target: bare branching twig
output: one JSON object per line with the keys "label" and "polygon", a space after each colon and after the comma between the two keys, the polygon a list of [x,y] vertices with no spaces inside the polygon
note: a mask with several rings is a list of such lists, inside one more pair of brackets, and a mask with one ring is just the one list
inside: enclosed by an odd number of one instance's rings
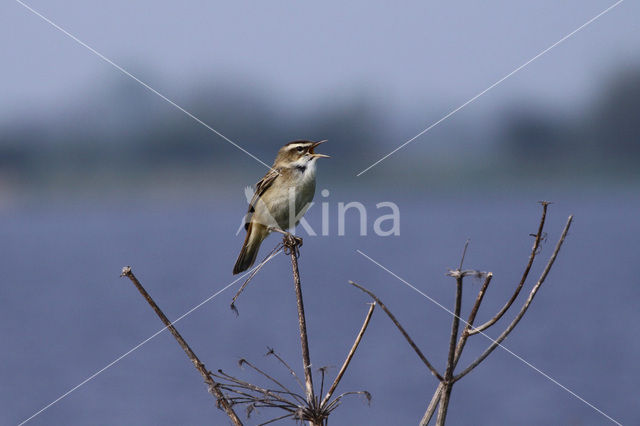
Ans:
{"label": "bare branching twig", "polygon": [[550,203],[546,201],[539,201],[543,209],[542,214],[531,252],[526,266],[520,281],[511,297],[496,315],[488,321],[481,325],[469,331],[471,335],[478,333],[485,330],[497,322],[506,313],[518,296],[527,278],[536,256],[539,252],[540,243],[541,243],[543,235],[543,230],[546,218],[547,210]]}
{"label": "bare branching twig", "polygon": [[511,332],[522,318],[526,312],[538,291],[540,287],[544,282],[555,261],[556,258],[564,242],[571,225],[574,216],[569,216],[560,238],[559,239],[553,252],[537,282],[532,289],[527,299],[523,305],[520,311],[506,329],[502,333],[485,351],[482,355],[481,355],[464,370],[454,377],[454,381],[458,381],[481,363]]}
{"label": "bare branching twig", "polygon": [[405,338],[409,344],[414,350],[418,356],[431,372],[438,380],[442,381],[443,377],[427,359],[396,318],[385,305],[374,293],[362,286],[350,280],[349,283],[367,294],[380,306]]}
{"label": "bare branching twig", "polygon": [[[509,334],[523,317],[552,267],[563,244],[573,220],[573,215],[569,217],[555,248],[540,277],[534,286],[519,312],[502,334],[494,341],[482,331],[498,322],[512,306],[522,289],[528,277],[534,261],[540,251],[540,244],[546,237],[544,226],[549,202],[541,202],[542,208],[542,213],[536,234],[532,234],[535,238],[525,269],[518,284],[506,304],[488,321],[477,327],[473,326],[480,307],[493,276],[492,272],[484,272],[468,269],[462,269],[470,240],[466,241],[458,269],[448,271],[448,275],[454,278],[456,283],[454,310],[449,312],[453,315],[448,350],[447,363],[444,375],[440,375],[436,369],[431,365],[415,343],[393,315],[380,300],[376,295],[362,286],[351,281],[350,283],[370,296],[386,313],[419,357],[439,381],[438,385],[420,422],[420,426],[427,426],[437,409],[438,413],[436,422],[438,426],[444,426],[448,409],[451,392],[454,384],[480,364]],[[454,373],[469,336],[481,333],[492,340],[492,344],[474,361],[458,375]],[[460,317],[461,311],[464,278],[469,276],[484,277],[484,281],[476,297],[466,321]],[[466,325],[459,334],[459,328],[461,321]]]}
{"label": "bare branching twig", "polygon": [[310,403],[315,399],[311,369],[311,365],[308,342],[305,313],[299,272],[297,259],[298,257],[298,247],[301,242],[289,234],[283,237],[283,244],[286,251],[285,253],[290,255],[292,267],[296,297],[300,335],[305,381],[307,402]]}
{"label": "bare branching twig", "polygon": [[133,273],[131,267],[127,266],[122,269],[121,277],[128,277],[141,294],[153,309],[157,315],[185,352],[196,368],[203,377],[208,387],[210,393],[215,396],[218,406],[222,408],[226,413],[235,426],[242,426],[242,423],[229,402],[219,387],[220,386],[213,378],[211,374],[190,347],[142,285]]}
{"label": "bare branching twig", "polygon": [[294,378],[299,385],[303,393],[305,389],[304,385],[295,372],[285,360],[277,354],[273,348],[268,348],[267,356],[271,355],[275,357],[280,363],[286,367],[289,372]]}
{"label": "bare branching twig", "polygon": [[284,246],[282,244],[278,244],[264,259],[257,267],[255,267],[248,277],[234,296],[230,305],[231,310],[239,316],[239,312],[235,304],[238,298],[242,293],[245,289],[248,284],[269,260],[274,257],[282,250]]}
{"label": "bare branching twig", "polygon": [[440,400],[440,408],[438,412],[438,416],[436,422],[438,426],[444,426],[451,392],[453,384],[452,380],[455,363],[456,342],[458,333],[460,318],[462,298],[462,289],[464,276],[460,270],[461,269],[468,245],[468,239],[467,241],[460,264],[460,268],[456,271],[452,271],[449,275],[454,276],[456,280],[456,286],[455,305],[450,337],[448,356],[444,379],[441,383],[443,384]]}
{"label": "bare branching twig", "polygon": [[[304,376],[304,383],[291,366],[270,347],[266,356],[274,356],[278,361],[298,383],[303,394],[295,393],[273,376],[245,359],[240,359],[240,366],[247,366],[267,380],[270,385],[275,385],[275,389],[253,384],[230,375],[220,370],[214,376],[221,381],[219,387],[229,394],[230,405],[241,404],[246,406],[248,416],[257,408],[274,408],[286,411],[286,414],[275,417],[261,424],[268,424],[288,418],[301,422],[308,422],[313,426],[325,426],[331,412],[340,405],[342,398],[349,395],[364,395],[369,401],[371,397],[367,391],[346,392],[332,398],[335,391],[347,369],[366,330],[374,310],[375,302],[371,305],[364,322],[337,376],[323,400],[314,393],[313,381],[304,307],[298,262],[299,250],[303,240],[283,231],[275,230],[284,234],[283,241],[266,257],[265,262],[281,250],[291,258],[292,269],[297,308]],[[321,371],[322,376],[320,396],[323,392],[325,371],[324,367]],[[252,279],[255,274],[252,274],[247,282]],[[258,265],[256,271],[262,266]]]}
{"label": "bare branching twig", "polygon": [[[492,279],[493,275],[491,272],[486,273],[484,282],[479,291],[466,323],[466,326],[461,334],[456,347],[453,364],[454,369],[456,367],[467,340],[470,335],[469,331],[472,326],[483,298]],[[434,414],[440,400],[441,394],[444,387],[443,383],[441,382],[435,392],[420,422],[420,426],[426,426]]]}
{"label": "bare branching twig", "polygon": [[346,358],[341,368],[332,385],[326,395],[321,402],[321,406],[327,404],[334,392],[347,369],[364,334],[367,328],[375,308],[376,304],[375,302],[371,304],[369,310],[366,316],[363,324],[357,336],[355,341]]}
{"label": "bare branching twig", "polygon": [[[273,355],[297,382],[302,391],[293,391],[274,376],[245,359],[239,361],[240,366],[246,366],[267,381],[267,386],[256,385],[232,376],[219,369],[216,375],[208,371],[134,275],[130,267],[123,268],[122,276],[128,277],[173,335],[205,380],[219,407],[223,408],[235,426],[242,424],[232,407],[237,404],[245,406],[248,417],[259,408],[274,408],[281,411],[277,416],[260,424],[265,425],[286,419],[291,419],[298,422],[309,422],[310,426],[326,426],[331,412],[337,408],[346,395],[364,395],[369,402],[372,396],[366,391],[349,391],[334,397],[335,392],[346,372],[368,327],[376,306],[380,306],[433,376],[437,378],[439,383],[420,422],[420,426],[427,426],[437,409],[437,426],[444,426],[453,385],[484,361],[491,353],[513,330],[525,314],[548,275],[567,236],[574,217],[569,217],[555,248],[538,280],[516,316],[495,341],[483,332],[498,322],[513,305],[529,276],[533,264],[540,251],[541,242],[546,238],[544,228],[549,202],[542,202],[542,213],[535,239],[521,278],[507,302],[492,318],[474,328],[474,323],[493,277],[492,272],[483,272],[471,269],[462,269],[469,244],[467,240],[457,269],[449,271],[448,275],[455,279],[456,289],[450,334],[446,366],[443,375],[434,367],[390,310],[373,292],[351,280],[349,283],[368,295],[372,300],[364,321],[341,367],[326,394],[322,397],[324,390],[326,367],[319,369],[321,376],[319,394],[315,394],[298,259],[302,240],[284,231],[276,230],[284,235],[282,240],[252,272],[232,300],[231,306],[236,312],[235,301],[265,263],[281,251],[290,256],[297,308],[304,381],[286,361],[271,348],[266,355]],[[460,373],[454,374],[468,339],[475,334],[482,334],[493,341],[486,350]],[[483,283],[477,294],[466,321],[461,318],[464,280],[468,276],[484,277]],[[460,332],[460,322],[465,325]]]}

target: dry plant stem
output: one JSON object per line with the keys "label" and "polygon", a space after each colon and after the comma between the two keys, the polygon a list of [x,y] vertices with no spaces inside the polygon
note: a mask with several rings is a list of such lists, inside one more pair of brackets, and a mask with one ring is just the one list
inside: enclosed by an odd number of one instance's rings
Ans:
{"label": "dry plant stem", "polygon": [[277,354],[273,348],[268,348],[267,356],[269,355],[273,355],[280,363],[284,365],[292,376],[296,381],[304,393],[305,387],[298,377],[298,376],[295,372],[284,359]]}
{"label": "dry plant stem", "polygon": [[440,401],[440,406],[436,422],[438,426],[444,426],[451,392],[453,384],[452,380],[455,363],[456,342],[458,334],[460,318],[462,295],[463,276],[459,270],[455,274],[456,285],[455,308],[452,323],[447,363]]}
{"label": "dry plant stem", "polygon": [[427,426],[436,410],[441,396],[442,390],[444,387],[444,383],[440,382],[428,406],[426,411],[421,420],[418,426]]}
{"label": "dry plant stem", "polygon": [[283,248],[283,244],[278,244],[251,273],[234,296],[230,305],[230,308],[238,315],[239,313],[235,305],[236,301],[241,294],[249,283],[266,263],[273,257]]}
{"label": "dry plant stem", "polygon": [[470,239],[467,239],[464,246],[463,251],[460,262],[459,266],[458,271],[462,270],[462,268],[466,254],[470,241]]}
{"label": "dry plant stem", "polygon": [[465,329],[461,337],[465,339],[472,335],[471,331],[474,321],[487,289],[492,279],[493,275],[490,271],[485,275],[485,279],[481,288],[479,291],[471,311],[470,312]]}
{"label": "dry plant stem", "polygon": [[519,322],[526,312],[540,287],[543,283],[552,267],[559,252],[563,244],[572,222],[574,216],[570,215],[553,252],[544,269],[539,279],[531,291],[520,311],[511,323],[495,341],[473,362],[463,371],[454,377],[454,382],[459,380],[475,368],[506,338]]}
{"label": "dry plant stem", "polygon": [[209,372],[177,330],[144,288],[135,276],[129,266],[123,268],[121,276],[125,276],[131,280],[140,293],[150,305],[161,320],[177,341],[194,365],[196,369],[200,372],[209,388],[209,390],[216,398],[218,403],[226,413],[235,426],[242,426],[242,423],[230,404],[222,392],[218,387],[218,383],[214,380]]}
{"label": "dry plant stem", "polygon": [[452,389],[452,385],[443,384],[443,388],[441,392],[440,403],[438,413],[436,420],[436,425],[440,426],[444,426],[450,398],[451,391]]}
{"label": "dry plant stem", "polygon": [[[466,327],[461,334],[456,347],[453,364],[454,368],[456,367],[467,340],[470,335],[469,331],[472,327],[474,321],[487,289],[492,279],[493,275],[491,272],[488,272],[485,277],[482,287],[479,291],[466,323]],[[438,386],[419,424],[421,426],[426,426],[429,422],[434,414],[440,400],[441,394],[444,387],[442,381]]]}
{"label": "dry plant stem", "polygon": [[260,369],[245,359],[241,359],[239,363],[241,365],[247,365],[260,374],[274,383],[279,387],[287,394],[295,397],[297,395],[284,386],[284,385],[273,377]]}
{"label": "dry plant stem", "polygon": [[542,237],[548,206],[550,203],[542,200],[540,203],[543,209],[537,233],[536,232],[534,243],[526,266],[520,281],[512,296],[496,315],[488,321],[481,325],[471,330],[469,334],[473,335],[485,330],[501,319],[517,298],[527,278],[538,251]]}
{"label": "dry plant stem", "polygon": [[491,272],[486,273],[484,282],[479,291],[466,323],[466,326],[461,334],[456,347],[453,363],[453,370],[456,367],[467,340],[472,334],[470,333],[478,311],[484,296],[493,276]]}
{"label": "dry plant stem", "polygon": [[352,347],[349,352],[336,378],[333,383],[320,405],[324,406],[330,399],[347,369],[365,332],[367,328],[375,308],[376,302],[375,302],[370,305],[368,313]]}
{"label": "dry plant stem", "polygon": [[[519,294],[527,278],[538,251],[542,237],[549,202],[541,202],[543,209],[537,233],[535,235],[535,240],[530,254],[529,259],[519,283],[510,299],[496,315],[491,319],[477,328],[473,328],[473,324],[479,308],[492,277],[491,273],[487,273],[483,285],[478,294],[468,318],[466,327],[461,334],[455,353],[453,365],[454,369],[457,364],[469,336],[479,333],[488,328],[498,321],[506,312],[511,306]],[[441,400],[443,390],[445,390],[445,385],[442,381],[438,386],[420,422],[420,426],[427,426]],[[454,382],[463,376],[461,374],[454,379]],[[564,231],[561,240],[567,235]],[[555,260],[556,251],[553,256]]]}
{"label": "dry plant stem", "polygon": [[[271,398],[271,405],[279,407],[279,408],[288,409],[293,413],[298,407],[297,405],[289,401],[280,394],[283,393],[288,395],[288,392],[279,392],[272,390],[263,388],[258,386],[235,378],[225,373],[221,370],[218,370],[216,377],[227,380],[235,384],[234,385],[224,384],[225,383],[219,385],[220,387],[236,394],[244,396],[249,400],[264,403],[269,402],[269,398]],[[261,399],[244,392],[238,390],[241,389],[252,391],[265,397]],[[242,403],[248,401],[235,401],[235,403]],[[235,398],[231,397],[229,398],[232,400]]]}
{"label": "dry plant stem", "polygon": [[445,375],[445,380],[446,382],[450,381],[453,372],[456,343],[459,328],[461,307],[463,276],[456,276],[456,285],[455,308],[452,323],[447,364]]}
{"label": "dry plant stem", "polygon": [[442,376],[427,359],[408,334],[395,317],[377,296],[369,290],[358,284],[350,280],[349,283],[369,295],[383,310],[405,338],[409,344],[414,350],[418,356],[432,373],[439,381],[444,380]]}
{"label": "dry plant stem", "polygon": [[311,404],[314,399],[314,394],[309,350],[305,315],[297,258],[296,247],[286,235],[283,238],[284,245],[289,249],[292,267],[297,304],[299,325],[303,364],[305,379],[307,401]]}

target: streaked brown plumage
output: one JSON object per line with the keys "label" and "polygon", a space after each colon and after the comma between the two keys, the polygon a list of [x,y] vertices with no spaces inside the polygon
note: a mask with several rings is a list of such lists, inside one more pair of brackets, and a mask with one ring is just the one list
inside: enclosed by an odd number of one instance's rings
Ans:
{"label": "streaked brown plumage", "polygon": [[[303,140],[297,140],[284,145],[279,151],[271,169],[256,185],[256,189],[248,208],[245,227],[247,233],[241,250],[233,270],[234,275],[244,271],[254,264],[262,241],[267,237],[273,228],[284,230],[294,227],[307,210],[315,192],[315,185],[316,159],[329,156],[321,154],[317,154],[313,151],[318,145],[326,141],[315,142]],[[291,218],[291,211],[295,217]]]}

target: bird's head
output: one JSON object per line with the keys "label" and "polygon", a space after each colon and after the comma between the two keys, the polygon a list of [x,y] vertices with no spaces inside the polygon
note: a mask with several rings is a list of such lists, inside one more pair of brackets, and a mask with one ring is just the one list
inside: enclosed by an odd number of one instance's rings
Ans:
{"label": "bird's head", "polygon": [[284,145],[279,151],[274,164],[274,167],[288,167],[305,166],[309,163],[314,161],[318,158],[327,158],[330,156],[313,152],[317,146],[327,141],[325,140],[316,142],[304,140],[297,140]]}

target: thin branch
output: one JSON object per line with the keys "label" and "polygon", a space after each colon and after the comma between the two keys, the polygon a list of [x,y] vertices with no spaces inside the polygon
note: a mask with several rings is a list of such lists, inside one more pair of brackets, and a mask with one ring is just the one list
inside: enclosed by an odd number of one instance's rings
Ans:
{"label": "thin branch", "polygon": [[455,277],[456,281],[456,285],[455,308],[452,323],[449,346],[447,365],[444,378],[446,382],[450,382],[453,373],[456,342],[459,328],[461,307],[463,276],[459,275]]}
{"label": "thin branch", "polygon": [[299,242],[297,239],[290,234],[283,236],[283,244],[288,251],[291,259],[293,277],[296,296],[302,353],[303,364],[305,379],[307,402],[311,404],[314,400],[314,393],[311,368],[311,364],[309,350],[306,323],[301,285],[297,259]]}
{"label": "thin branch", "polygon": [[482,273],[485,275],[485,279],[479,291],[473,306],[467,319],[465,327],[460,335],[455,351],[453,366],[454,370],[456,367],[467,340],[471,334],[470,331],[473,327],[476,316],[487,289],[494,275],[490,272],[486,273]]}
{"label": "thin branch", "polygon": [[[456,367],[467,340],[470,335],[469,331],[472,326],[484,296],[493,276],[491,272],[485,274],[485,279],[478,293],[477,297],[471,310],[464,329],[460,336],[456,349],[453,363],[454,369]],[[438,386],[419,424],[421,426],[426,426],[429,422],[434,414],[440,400],[441,394],[444,387],[442,381]]]}
{"label": "thin branch", "polygon": [[268,374],[252,364],[252,363],[245,359],[241,359],[239,362],[240,367],[245,364],[254,370],[274,383],[281,388],[288,394],[296,397],[300,396],[291,391],[287,388],[280,382]]}
{"label": "thin branch", "polygon": [[427,359],[408,334],[402,326],[381,300],[373,293],[369,290],[358,284],[350,280],[349,283],[369,295],[383,310],[391,320],[405,338],[409,344],[414,350],[418,356],[431,372],[440,382],[444,379]]}
{"label": "thin branch", "polygon": [[371,304],[362,326],[342,366],[329,390],[324,398],[320,404],[320,406],[324,406],[330,399],[334,392],[347,369],[367,328],[375,308],[377,302],[371,303]]}
{"label": "thin branch", "polygon": [[[220,368],[215,376],[219,378],[228,380],[234,383],[236,383],[237,387],[249,390],[274,399],[286,405],[297,409],[299,407],[278,394],[282,393],[268,389],[265,389],[256,385],[240,380],[223,372]],[[253,400],[257,399],[254,396],[240,392],[233,387],[225,384],[220,384],[219,386],[232,392],[252,398]]]}
{"label": "thin branch", "polygon": [[[295,407],[299,406],[291,401],[286,400],[285,396],[292,396],[299,400],[299,395],[272,389],[265,389],[261,391],[246,386],[241,382],[236,384],[222,383],[218,386],[230,393],[242,396],[241,397],[229,395],[229,400],[235,404],[238,403],[247,403],[252,402],[267,401],[267,398],[261,398],[246,392],[252,391],[273,399],[274,401],[287,402],[288,406]],[[213,375],[223,380],[228,380],[234,383],[232,380],[220,375]],[[306,402],[302,396],[301,404],[306,404]],[[268,402],[273,404],[273,401]]]}
{"label": "thin branch", "polygon": [[466,336],[465,339],[470,335],[474,334],[471,329],[473,325],[474,321],[487,289],[492,279],[493,275],[490,271],[485,276],[485,280],[481,288],[478,293],[476,300],[469,315],[465,329],[463,332],[462,336]]}
{"label": "thin branch", "polygon": [[346,396],[353,395],[364,395],[367,402],[369,404],[372,398],[370,393],[367,391],[349,391],[351,392],[346,392],[342,394],[337,397],[331,402],[330,402],[326,408],[327,412],[331,412],[336,409],[339,404],[341,403],[341,399]]}
{"label": "thin branch", "polygon": [[511,323],[495,341],[486,349],[484,353],[480,356],[463,371],[454,377],[454,381],[457,381],[474,369],[478,365],[504,340],[515,327],[526,312],[537,292],[545,280],[554,263],[557,256],[563,244],[571,225],[573,218],[572,214],[568,219],[560,238],[557,243],[553,253],[547,263],[545,268],[536,284],[532,289],[527,299],[518,314]]}
{"label": "thin branch", "polygon": [[289,372],[294,378],[300,387],[303,392],[305,391],[305,387],[304,385],[295,372],[289,365],[286,361],[277,354],[273,348],[268,348],[268,352],[267,352],[266,356],[272,355],[282,364],[287,368]]}
{"label": "thin branch", "polygon": [[281,250],[283,249],[283,245],[281,243],[277,245],[251,273],[234,296],[230,305],[231,310],[233,310],[238,316],[239,313],[235,303],[238,298],[244,290],[245,288],[265,264]]}
{"label": "thin branch", "polygon": [[165,326],[171,333],[197,369],[203,377],[211,393],[216,397],[218,403],[226,413],[235,426],[242,426],[242,423],[229,402],[219,388],[219,384],[214,380],[210,373],[170,321],[144,288],[132,272],[131,267],[128,266],[123,268],[121,277],[128,277],[141,294],[153,309]]}
{"label": "thin branch", "polygon": [[[455,366],[456,342],[458,334],[460,319],[463,283],[464,276],[461,272],[460,267],[456,273],[450,273],[456,279],[456,289],[454,313],[452,323],[447,363],[443,384],[442,394],[440,400],[440,406],[436,422],[438,426],[444,426],[448,409],[448,405],[453,384],[452,379]],[[460,265],[462,265],[468,244],[467,240]]]}
{"label": "thin branch", "polygon": [[[453,365],[456,366],[469,336],[481,332],[498,321],[511,306],[519,294],[523,285],[527,278],[534,260],[539,250],[540,243],[543,238],[543,230],[546,216],[547,208],[550,203],[546,202],[539,202],[543,205],[543,210],[538,229],[528,262],[526,266],[520,282],[511,298],[493,319],[474,329],[473,324],[481,303],[492,278],[492,273],[486,273],[483,285],[478,294],[475,302],[469,315],[465,328],[461,334],[455,352],[454,361]],[[441,399],[443,390],[445,390],[445,385],[441,382],[438,386],[420,422],[420,426],[426,426],[430,422]],[[471,275],[470,271],[465,271],[459,275]],[[466,243],[462,258],[466,252]],[[462,261],[460,267],[462,267]]]}
{"label": "thin branch", "polygon": [[440,382],[429,404],[425,413],[420,421],[419,426],[427,426],[436,410],[437,407],[440,400],[441,394],[444,387],[444,383]]}
{"label": "thin branch", "polygon": [[461,334],[456,347],[453,363],[453,367],[454,371],[458,362],[467,340],[470,335],[470,331],[473,327],[476,316],[484,296],[493,276],[491,272],[485,273],[485,279],[479,291],[473,306],[467,319],[465,328]]}
{"label": "thin branch", "polygon": [[467,239],[465,243],[459,266],[458,271],[459,271],[462,269],[464,261],[467,251],[470,241],[470,239]]}
{"label": "thin branch", "polygon": [[318,370],[321,374],[321,380],[320,391],[319,395],[321,396],[324,392],[324,387],[326,372],[328,368],[329,367],[325,366],[318,369]]}
{"label": "thin branch", "polygon": [[542,214],[537,232],[535,235],[534,243],[526,266],[520,281],[513,294],[509,300],[495,316],[485,323],[474,329],[470,330],[470,335],[476,334],[485,330],[501,319],[503,315],[507,312],[518,296],[527,278],[538,251],[542,237],[548,206],[550,203],[545,201],[541,201],[542,209]]}
{"label": "thin branch", "polygon": [[440,404],[436,421],[436,426],[444,426],[450,398],[451,393],[452,389],[452,384],[450,383],[448,384],[443,384],[443,388],[441,394],[440,400]]}

